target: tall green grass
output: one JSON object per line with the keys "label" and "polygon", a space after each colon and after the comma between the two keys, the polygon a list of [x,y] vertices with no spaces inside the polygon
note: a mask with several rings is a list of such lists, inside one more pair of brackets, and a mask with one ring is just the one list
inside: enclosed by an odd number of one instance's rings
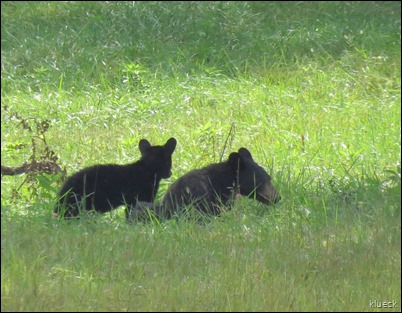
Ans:
{"label": "tall green grass", "polygon": [[[32,156],[31,141],[38,142],[35,121],[48,121],[50,126],[45,135],[46,142],[59,157],[58,163],[70,174],[83,167],[99,163],[128,163],[139,158],[138,141],[145,137],[153,144],[160,144],[173,136],[179,140],[173,159],[173,176],[163,181],[158,194],[159,199],[171,182],[188,171],[218,161],[243,146],[249,149],[258,163],[267,169],[282,197],[281,203],[269,208],[248,199],[238,201],[233,210],[202,224],[182,219],[129,225],[124,220],[123,209],[97,218],[72,222],[57,222],[50,217],[60,183],[59,177],[48,175],[2,177],[2,311],[103,311],[107,310],[222,311],[284,311],[375,310],[370,301],[398,303],[390,311],[399,311],[401,302],[400,163],[400,2],[6,2],[1,3],[2,61],[1,90],[2,103],[1,152],[2,165],[18,166]],[[31,133],[22,126],[18,114],[32,127]]]}

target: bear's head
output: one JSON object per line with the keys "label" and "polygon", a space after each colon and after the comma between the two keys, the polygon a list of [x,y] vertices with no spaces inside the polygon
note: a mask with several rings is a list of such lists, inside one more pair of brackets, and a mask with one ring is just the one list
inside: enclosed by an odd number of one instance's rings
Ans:
{"label": "bear's head", "polygon": [[171,170],[172,166],[172,155],[176,147],[177,142],[175,138],[171,137],[163,146],[153,146],[145,139],[140,140],[139,145],[139,149],[141,153],[141,159],[149,170],[157,174],[161,178],[169,178],[172,174]]}
{"label": "bear's head", "polygon": [[271,178],[265,170],[254,161],[250,152],[245,148],[241,148],[236,152],[231,153],[228,161],[230,165],[236,172],[236,185],[239,189],[241,195],[247,196],[251,198],[254,198],[265,204],[272,204],[278,202],[281,198],[271,182]]}

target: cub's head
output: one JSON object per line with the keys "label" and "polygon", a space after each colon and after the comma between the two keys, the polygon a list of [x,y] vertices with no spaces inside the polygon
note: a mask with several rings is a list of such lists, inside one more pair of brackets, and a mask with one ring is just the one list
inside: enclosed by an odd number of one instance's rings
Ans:
{"label": "cub's head", "polygon": [[254,161],[250,152],[245,148],[241,148],[237,151],[230,154],[228,162],[236,172],[240,190],[240,194],[248,197],[257,199],[260,202],[267,204],[272,204],[277,202],[280,200],[280,196],[274,187],[271,182],[271,178],[265,170]]}
{"label": "cub's head", "polygon": [[177,142],[175,138],[171,138],[162,146],[151,146],[150,142],[145,139],[140,140],[139,145],[139,149],[141,153],[141,159],[148,168],[158,174],[159,178],[168,178],[171,176],[172,160],[172,155],[176,147]]}

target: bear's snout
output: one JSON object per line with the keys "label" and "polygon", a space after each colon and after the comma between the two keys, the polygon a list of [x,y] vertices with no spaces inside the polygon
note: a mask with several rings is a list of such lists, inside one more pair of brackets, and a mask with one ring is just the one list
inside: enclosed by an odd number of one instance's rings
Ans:
{"label": "bear's snout", "polygon": [[257,192],[257,200],[265,204],[269,205],[277,203],[281,200],[281,196],[279,194],[272,185],[273,184],[267,184],[262,190],[258,191]]}

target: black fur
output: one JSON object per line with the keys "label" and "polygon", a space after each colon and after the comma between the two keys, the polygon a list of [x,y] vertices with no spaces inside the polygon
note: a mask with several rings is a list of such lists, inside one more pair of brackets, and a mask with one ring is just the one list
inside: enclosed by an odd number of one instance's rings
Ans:
{"label": "black fur", "polygon": [[164,146],[152,146],[147,140],[143,139],[139,142],[139,149],[141,153],[141,159],[134,163],[126,165],[106,164],[108,165],[97,165],[86,168],[72,175],[65,183],[62,187],[59,193],[59,200],[54,211],[54,215],[69,218],[78,216],[82,210],[94,210],[101,213],[110,211],[121,205],[127,205],[128,208],[136,206],[137,201],[146,201],[153,202],[161,179],[171,177],[172,158],[171,158],[176,146],[176,139],[170,138]]}
{"label": "black fur", "polygon": [[167,218],[171,217],[182,208],[193,205],[197,210],[210,215],[219,215],[222,206],[230,206],[238,195],[243,195],[257,200],[268,205],[279,201],[280,197],[271,182],[271,178],[263,168],[254,161],[250,152],[246,148],[242,148],[235,152],[231,153],[227,161],[210,165],[200,169],[193,170],[181,177],[170,186],[165,195],[162,201],[158,206],[151,203],[139,203],[135,209],[133,215],[138,215],[144,207],[149,209],[159,216]]}

